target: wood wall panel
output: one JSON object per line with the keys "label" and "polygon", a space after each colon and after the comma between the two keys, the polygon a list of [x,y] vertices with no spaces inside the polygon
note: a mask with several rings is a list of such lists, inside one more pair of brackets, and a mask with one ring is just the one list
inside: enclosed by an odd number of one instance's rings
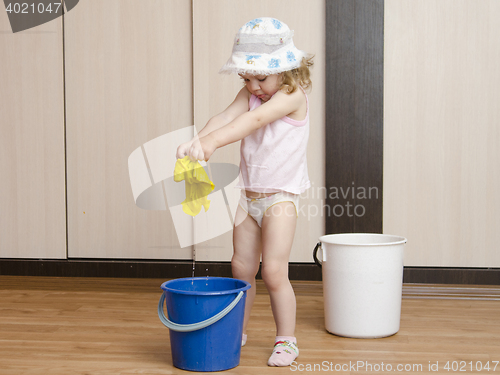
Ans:
{"label": "wood wall panel", "polygon": [[497,187],[500,183],[500,48],[500,2],[493,0],[438,0],[412,1],[385,0],[385,20],[384,197],[384,232],[408,237],[405,260],[406,266],[500,267],[499,241],[500,199]]}
{"label": "wood wall panel", "polygon": [[325,209],[326,226],[328,234],[359,232],[380,233],[382,229],[382,205],[383,127],[383,48],[384,0],[367,1],[363,0],[332,0],[326,2],[326,58],[327,62],[326,79],[326,106],[328,114],[326,118],[326,162],[325,175],[328,197]]}
{"label": "wood wall panel", "polygon": [[13,35],[6,11],[0,11],[0,236],[0,258],[66,258],[65,175],[64,130],[62,23],[61,18]]}
{"label": "wood wall panel", "polygon": [[[194,46],[193,51],[194,89],[194,118],[196,127],[201,129],[212,116],[222,111],[233,101],[235,96],[242,86],[241,80],[236,74],[231,76],[218,74],[219,70],[231,54],[235,34],[242,25],[256,17],[274,17],[284,22],[294,31],[294,42],[297,47],[315,55],[315,64],[312,70],[313,88],[309,95],[310,105],[310,135],[308,147],[308,156],[309,176],[313,187],[303,195],[295,239],[290,260],[296,262],[311,262],[313,249],[319,237],[324,234],[324,218],[322,212],[323,203],[318,193],[324,185],[324,84],[325,4],[324,0],[284,0],[264,1],[220,0],[214,1],[194,0],[193,5]],[[196,245],[196,259],[202,261],[220,261],[232,259],[232,231],[227,233],[212,240]],[[217,150],[210,161],[239,164],[239,142]]]}
{"label": "wood wall panel", "polygon": [[90,1],[79,2],[77,9],[65,15],[67,125],[69,258],[121,258],[182,259],[191,258],[191,247],[180,249],[172,219],[169,211],[146,211],[135,206],[130,183],[127,160],[130,154],[145,143],[169,132],[192,125],[192,38],[191,5],[189,1]]}

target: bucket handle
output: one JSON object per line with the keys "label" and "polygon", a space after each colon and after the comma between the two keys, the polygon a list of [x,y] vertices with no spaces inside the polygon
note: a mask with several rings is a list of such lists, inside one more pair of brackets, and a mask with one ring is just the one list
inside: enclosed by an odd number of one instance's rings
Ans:
{"label": "bucket handle", "polygon": [[158,306],[158,314],[161,322],[168,328],[175,331],[182,332],[190,332],[204,328],[216,322],[221,319],[231,311],[238,303],[245,293],[241,290],[236,297],[227,307],[217,314],[203,321],[195,323],[187,324],[181,324],[175,323],[171,321],[166,317],[164,313],[163,306],[165,299],[165,292],[161,295]]}
{"label": "bucket handle", "polygon": [[319,266],[321,269],[322,265],[322,261],[317,258],[318,247],[319,248],[321,247],[322,250],[321,244],[322,246],[321,242],[318,242],[316,245],[316,246],[313,251],[313,257],[314,261],[318,267]]}

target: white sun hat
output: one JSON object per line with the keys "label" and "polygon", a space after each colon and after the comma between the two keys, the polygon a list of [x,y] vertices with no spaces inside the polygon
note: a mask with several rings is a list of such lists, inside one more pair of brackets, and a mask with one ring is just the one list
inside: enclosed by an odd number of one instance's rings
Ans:
{"label": "white sun hat", "polygon": [[224,66],[220,69],[219,73],[229,73],[260,75],[266,75],[275,74],[294,69],[300,67],[302,58],[306,57],[306,53],[296,48],[293,42],[293,31],[284,23],[276,19],[267,17],[261,17],[248,22],[242,26],[236,35],[231,56]]}

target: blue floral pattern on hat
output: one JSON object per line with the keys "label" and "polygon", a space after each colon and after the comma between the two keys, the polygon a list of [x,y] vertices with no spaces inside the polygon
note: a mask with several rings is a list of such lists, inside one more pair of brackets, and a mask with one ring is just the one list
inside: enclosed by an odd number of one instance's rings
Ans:
{"label": "blue floral pattern on hat", "polygon": [[272,60],[271,58],[268,64],[268,68],[279,68],[280,66],[280,59],[276,59],[272,58]]}
{"label": "blue floral pattern on hat", "polygon": [[255,61],[254,60],[258,59],[262,56],[258,55],[246,55],[246,63],[249,64],[255,64]]}
{"label": "blue floral pattern on hat", "polygon": [[291,51],[287,51],[287,61],[291,63],[292,62],[296,61],[296,59],[294,53]]}
{"label": "blue floral pattern on hat", "polygon": [[261,18],[257,18],[255,19],[250,21],[245,25],[248,27],[255,28],[259,26],[259,25],[262,21],[262,19]]}
{"label": "blue floral pattern on hat", "polygon": [[280,29],[282,25],[280,21],[276,19],[273,19],[271,20],[273,24],[276,29]]}

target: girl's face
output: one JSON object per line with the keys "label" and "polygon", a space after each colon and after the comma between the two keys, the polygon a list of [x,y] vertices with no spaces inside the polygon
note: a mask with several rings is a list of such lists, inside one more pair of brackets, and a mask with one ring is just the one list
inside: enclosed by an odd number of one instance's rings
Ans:
{"label": "girl's face", "polygon": [[240,77],[244,80],[246,87],[250,93],[260,98],[263,102],[267,102],[279,89],[279,82],[280,74],[267,75],[262,75],[240,74]]}

